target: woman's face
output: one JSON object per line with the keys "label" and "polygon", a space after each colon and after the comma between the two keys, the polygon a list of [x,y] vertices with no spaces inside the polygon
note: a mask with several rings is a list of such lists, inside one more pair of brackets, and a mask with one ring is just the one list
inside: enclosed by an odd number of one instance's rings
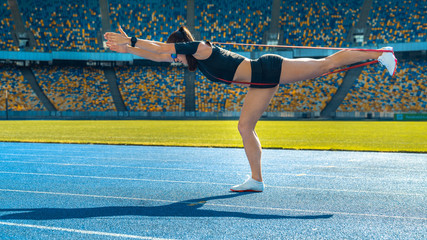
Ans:
{"label": "woman's face", "polygon": [[177,58],[174,59],[174,63],[175,62],[179,63],[177,62],[184,64],[186,66],[188,66],[188,61],[187,63],[186,55],[184,54],[179,54],[178,53]]}

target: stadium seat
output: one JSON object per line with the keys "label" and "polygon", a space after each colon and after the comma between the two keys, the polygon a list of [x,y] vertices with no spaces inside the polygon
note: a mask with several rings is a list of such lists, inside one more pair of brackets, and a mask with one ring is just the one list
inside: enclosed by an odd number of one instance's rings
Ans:
{"label": "stadium seat", "polygon": [[354,25],[358,17],[363,0],[350,1],[342,0],[329,0],[325,1],[309,0],[294,0],[290,1],[282,1],[280,20],[280,24],[284,32],[285,45],[319,46],[349,47],[350,43],[345,41],[349,29]]}
{"label": "stadium seat", "polygon": [[14,24],[11,15],[10,9],[8,4],[7,1],[3,1],[0,5],[0,50],[17,51],[19,51],[19,48],[14,42],[11,34],[14,29]]}
{"label": "stadium seat", "polygon": [[101,24],[99,4],[97,1],[79,0],[72,1],[64,0],[49,1],[27,0],[18,0],[19,5],[23,18],[25,26],[31,30],[35,37],[37,45],[33,49],[33,51],[49,52],[50,51],[103,51],[99,47],[97,40],[97,33],[101,28]]}
{"label": "stadium seat", "polygon": [[408,61],[400,60],[397,71],[394,77],[390,77],[381,66],[377,65],[370,66],[365,69],[343,102],[338,109],[338,111],[345,112],[425,112],[427,104],[427,84],[426,80],[427,60]]}
{"label": "stadium seat", "polygon": [[118,82],[118,86],[128,111],[164,112],[182,112],[185,108],[185,91],[183,71],[182,68],[172,67],[151,67],[129,66],[115,67]]}
{"label": "stadium seat", "polygon": [[374,44],[383,44],[401,42],[427,42],[427,18],[426,20],[427,5],[425,1],[411,0],[406,0],[402,1],[398,0],[389,0],[387,1],[373,0],[373,7],[368,22],[371,27],[371,32],[369,38],[365,43],[369,45]]}
{"label": "stadium seat", "polygon": [[101,69],[90,67],[70,67],[48,66],[38,66],[33,67],[33,71],[40,86],[46,95],[52,102],[58,111],[106,111],[115,110],[112,97],[107,82]]}
{"label": "stadium seat", "polygon": [[36,95],[33,91],[30,85],[24,78],[22,74],[18,68],[12,65],[6,64],[0,64],[0,111],[5,111],[6,107],[5,100],[6,102],[6,96],[5,91],[7,88],[8,94],[8,111],[44,111],[46,110]]}

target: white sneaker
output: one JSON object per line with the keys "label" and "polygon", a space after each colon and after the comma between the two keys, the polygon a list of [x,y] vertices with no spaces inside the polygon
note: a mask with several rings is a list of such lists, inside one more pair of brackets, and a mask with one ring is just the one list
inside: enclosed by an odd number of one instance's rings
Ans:
{"label": "white sneaker", "polygon": [[250,177],[244,183],[239,185],[233,186],[230,190],[234,192],[261,192],[264,190],[264,186],[263,182],[260,182],[255,180]]}
{"label": "white sneaker", "polygon": [[[397,60],[395,56],[394,57],[394,52],[384,52],[378,59],[378,60],[382,65],[386,67],[391,77],[392,76],[393,76],[395,72],[397,64]],[[385,50],[389,50],[393,51],[393,48],[391,47],[386,47],[382,48]]]}

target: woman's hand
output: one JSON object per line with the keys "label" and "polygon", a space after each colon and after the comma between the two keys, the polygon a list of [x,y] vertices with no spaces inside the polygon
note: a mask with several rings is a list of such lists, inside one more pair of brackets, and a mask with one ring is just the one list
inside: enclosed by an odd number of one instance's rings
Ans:
{"label": "woman's hand", "polygon": [[127,45],[121,45],[110,43],[109,40],[106,44],[106,45],[110,50],[120,53],[126,53],[128,52],[127,47]]}
{"label": "woman's hand", "polygon": [[120,26],[119,25],[119,29],[120,33],[108,32],[104,34],[104,38],[107,40],[107,44],[110,43],[110,45],[123,45],[130,44],[130,39]]}

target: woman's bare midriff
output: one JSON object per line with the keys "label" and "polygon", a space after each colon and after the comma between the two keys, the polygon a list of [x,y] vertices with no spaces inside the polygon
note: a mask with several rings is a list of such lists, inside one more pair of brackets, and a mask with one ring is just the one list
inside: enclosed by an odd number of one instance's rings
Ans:
{"label": "woman's bare midriff", "polygon": [[250,59],[245,58],[245,59],[241,62],[236,70],[233,80],[233,81],[246,82],[250,83],[251,81],[251,66]]}
{"label": "woman's bare midriff", "polygon": [[[235,74],[233,78],[233,81],[246,82],[250,83],[251,81],[251,66],[250,59],[246,58],[239,64],[239,65],[236,70]],[[198,54],[193,55],[196,59],[200,60],[204,60],[208,59],[211,55],[213,50],[212,49],[211,45],[206,43],[201,43],[203,44],[199,44],[197,52]]]}

